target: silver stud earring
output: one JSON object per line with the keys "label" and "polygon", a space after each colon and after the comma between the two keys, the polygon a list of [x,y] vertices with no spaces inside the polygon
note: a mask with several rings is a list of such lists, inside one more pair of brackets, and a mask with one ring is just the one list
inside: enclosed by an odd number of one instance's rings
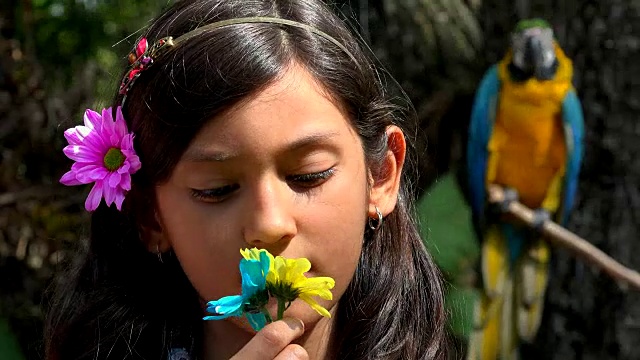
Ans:
{"label": "silver stud earring", "polygon": [[375,206],[376,216],[377,214],[377,220],[375,219],[369,218],[368,223],[370,229],[375,231],[379,229],[381,226],[383,222],[383,218],[382,214],[378,208],[379,207]]}
{"label": "silver stud earring", "polygon": [[159,248],[159,244],[156,244],[156,252],[158,259],[159,262],[162,263],[163,263],[162,254]]}

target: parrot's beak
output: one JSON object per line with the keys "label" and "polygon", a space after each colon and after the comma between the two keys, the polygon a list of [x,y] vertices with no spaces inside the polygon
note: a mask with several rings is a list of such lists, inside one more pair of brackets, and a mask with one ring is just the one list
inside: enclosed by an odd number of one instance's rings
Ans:
{"label": "parrot's beak", "polygon": [[549,80],[553,78],[556,69],[552,65],[555,58],[555,53],[554,49],[547,46],[537,36],[533,36],[528,39],[525,50],[525,61],[533,67],[534,76],[539,80]]}
{"label": "parrot's beak", "polygon": [[539,79],[541,74],[541,70],[544,66],[544,51],[541,41],[537,37],[533,37],[529,39],[527,45],[527,49],[526,53],[530,54],[530,58],[528,59],[533,66],[535,77]]}

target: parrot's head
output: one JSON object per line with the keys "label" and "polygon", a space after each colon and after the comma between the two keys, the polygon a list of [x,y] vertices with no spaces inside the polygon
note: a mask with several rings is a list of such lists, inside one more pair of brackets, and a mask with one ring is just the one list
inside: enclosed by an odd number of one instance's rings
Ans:
{"label": "parrot's head", "polygon": [[553,31],[549,23],[541,19],[521,20],[517,25],[511,39],[512,53],[512,61],[510,65],[510,70],[513,77],[517,80],[525,80],[533,76],[540,80],[548,80],[554,77],[558,64],[555,52]]}

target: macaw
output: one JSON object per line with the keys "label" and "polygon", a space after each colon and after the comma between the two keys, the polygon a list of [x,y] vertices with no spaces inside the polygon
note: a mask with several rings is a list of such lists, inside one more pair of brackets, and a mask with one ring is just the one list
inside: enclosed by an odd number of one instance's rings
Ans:
{"label": "macaw", "polygon": [[[544,220],[552,219],[561,224],[566,223],[575,198],[583,149],[583,116],[580,101],[572,84],[573,69],[572,64],[554,38],[553,30],[545,20],[531,19],[518,22],[511,38],[511,48],[500,62],[487,71],[476,93],[471,116],[467,153],[467,163],[470,205],[478,234],[481,240],[481,258],[482,292],[475,309],[474,330],[469,341],[468,359],[517,359],[520,343],[533,341],[539,328],[547,285],[550,248],[539,230]],[[536,227],[532,229],[513,222],[497,207],[488,206],[486,193],[488,184],[501,185],[506,191],[506,201],[517,200],[534,210]]]}

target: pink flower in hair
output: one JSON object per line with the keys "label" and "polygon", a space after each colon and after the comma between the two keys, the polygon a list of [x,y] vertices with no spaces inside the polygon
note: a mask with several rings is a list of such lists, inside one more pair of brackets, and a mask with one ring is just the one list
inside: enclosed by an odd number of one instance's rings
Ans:
{"label": "pink flower in hair", "polygon": [[112,119],[112,108],[103,109],[101,114],[89,109],[86,110],[84,117],[84,126],[76,126],[65,131],[64,135],[69,144],[63,150],[66,156],[75,162],[72,166],[70,171],[64,174],[60,180],[61,183],[68,186],[95,183],[86,200],[85,207],[88,211],[94,211],[99,205],[103,197],[107,205],[115,203],[118,210],[120,210],[126,194],[131,188],[131,175],[140,169],[141,164],[133,146],[134,135],[128,131],[119,105],[116,109],[116,120]]}

